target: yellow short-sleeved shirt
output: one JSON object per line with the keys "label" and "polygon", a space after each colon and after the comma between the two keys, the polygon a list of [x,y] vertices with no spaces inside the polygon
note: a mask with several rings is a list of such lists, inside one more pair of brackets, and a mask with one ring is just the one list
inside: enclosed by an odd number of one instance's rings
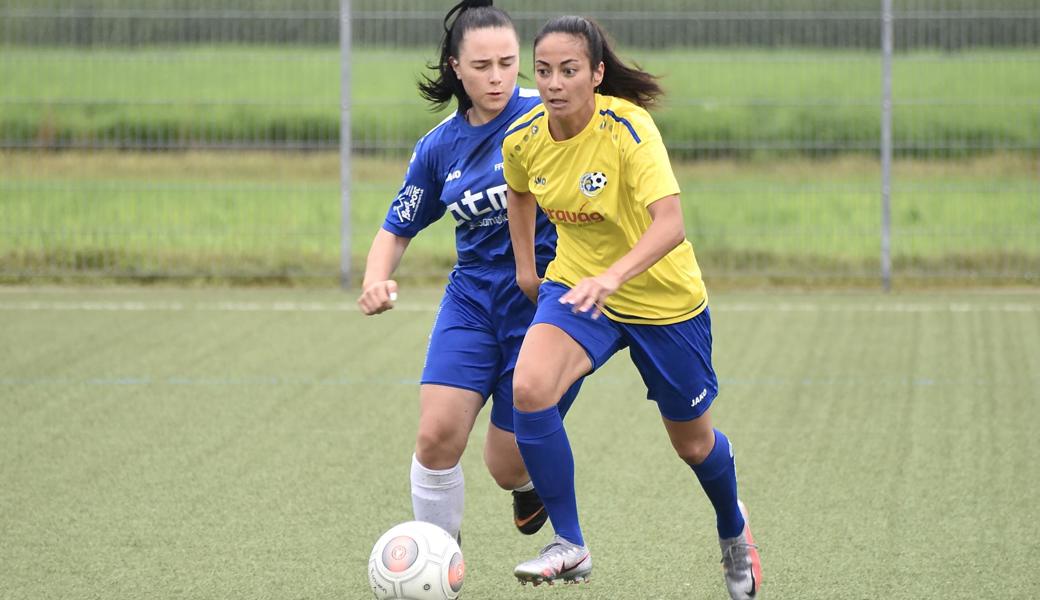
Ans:
{"label": "yellow short-sleeved shirt", "polygon": [[[632,249],[652,222],[646,206],[680,191],[659,132],[647,110],[620,98],[597,95],[595,116],[583,131],[566,141],[555,141],[550,134],[544,106],[539,105],[510,125],[503,144],[504,174],[508,185],[516,191],[533,193],[540,208],[556,226],[558,234],[556,259],[547,267],[546,278],[572,287],[583,278],[599,275]],[[606,315],[613,320],[630,323],[671,324],[695,317],[707,306],[707,294],[691,244],[685,240],[645,272],[628,281],[606,301]]]}

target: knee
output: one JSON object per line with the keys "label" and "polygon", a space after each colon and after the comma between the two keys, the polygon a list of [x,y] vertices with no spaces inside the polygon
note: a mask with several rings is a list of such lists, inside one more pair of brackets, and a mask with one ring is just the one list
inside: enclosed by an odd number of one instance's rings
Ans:
{"label": "knee", "polygon": [[420,422],[416,440],[416,455],[420,463],[428,469],[448,469],[454,467],[460,460],[466,444],[466,437],[444,423],[426,423]]}
{"label": "knee", "polygon": [[683,439],[671,441],[675,450],[679,458],[689,465],[694,466],[701,464],[705,461],[714,448],[715,440],[714,433],[711,429],[706,432],[690,436]]}
{"label": "knee", "polygon": [[539,377],[522,373],[514,374],[513,387],[513,401],[515,408],[522,412],[533,412],[546,409],[556,404],[560,398],[555,396],[553,387],[550,383]]}

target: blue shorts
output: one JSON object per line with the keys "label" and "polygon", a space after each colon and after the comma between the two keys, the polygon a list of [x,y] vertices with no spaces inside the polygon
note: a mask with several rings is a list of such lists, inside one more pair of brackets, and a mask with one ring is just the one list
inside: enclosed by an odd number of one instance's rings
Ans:
{"label": "blue shorts", "polygon": [[[492,396],[491,423],[503,430],[513,432],[512,375],[523,339],[537,308],[517,286],[514,266],[459,266],[452,271],[432,329],[421,383],[441,385],[475,391],[486,400]],[[559,402],[559,409],[564,416],[576,396],[581,384],[579,379]]]}
{"label": "blue shorts", "polygon": [[673,421],[688,421],[703,415],[717,395],[718,384],[711,360],[712,343],[710,314],[707,308],[695,317],[671,325],[652,325],[620,323],[603,316],[593,320],[590,313],[573,313],[571,305],[559,304],[559,298],[570,289],[563,284],[547,281],[540,286],[537,311],[532,323],[546,323],[560,328],[581,345],[589,357],[594,371],[621,349],[629,347],[632,360],[647,387],[647,399],[655,401],[662,416]]}

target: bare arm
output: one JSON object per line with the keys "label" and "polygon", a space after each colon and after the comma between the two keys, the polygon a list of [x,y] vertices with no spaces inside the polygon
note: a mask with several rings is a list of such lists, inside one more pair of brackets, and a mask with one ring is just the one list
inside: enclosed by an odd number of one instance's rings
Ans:
{"label": "bare arm", "polygon": [[516,276],[518,285],[532,302],[537,302],[538,288],[540,281],[537,271],[535,256],[535,235],[537,204],[534,195],[529,192],[523,193],[507,188],[507,209],[510,237],[516,265]]}
{"label": "bare arm", "polygon": [[379,314],[393,308],[397,290],[397,282],[389,278],[399,265],[405,251],[411,240],[410,238],[399,236],[380,228],[373,240],[368,254],[365,273],[362,285],[362,293],[357,302],[360,309],[365,315]]}
{"label": "bare arm", "polygon": [[670,195],[654,202],[647,207],[652,223],[629,252],[623,256],[600,275],[582,280],[573,288],[561,297],[560,301],[574,306],[576,311],[586,312],[595,308],[594,318],[600,315],[600,307],[605,299],[632,278],[644,272],[666,255],[685,239],[685,230],[683,222],[682,211],[678,195]]}

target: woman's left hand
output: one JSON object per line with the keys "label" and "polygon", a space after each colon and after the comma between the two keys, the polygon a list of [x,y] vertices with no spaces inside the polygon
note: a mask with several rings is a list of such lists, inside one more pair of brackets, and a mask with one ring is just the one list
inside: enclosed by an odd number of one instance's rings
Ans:
{"label": "woman's left hand", "polygon": [[582,279],[570,290],[563,295],[559,300],[561,304],[568,304],[572,306],[572,312],[580,312],[585,313],[592,310],[591,318],[596,319],[602,314],[602,308],[606,298],[615,292],[621,285],[620,278],[606,272],[594,277]]}

